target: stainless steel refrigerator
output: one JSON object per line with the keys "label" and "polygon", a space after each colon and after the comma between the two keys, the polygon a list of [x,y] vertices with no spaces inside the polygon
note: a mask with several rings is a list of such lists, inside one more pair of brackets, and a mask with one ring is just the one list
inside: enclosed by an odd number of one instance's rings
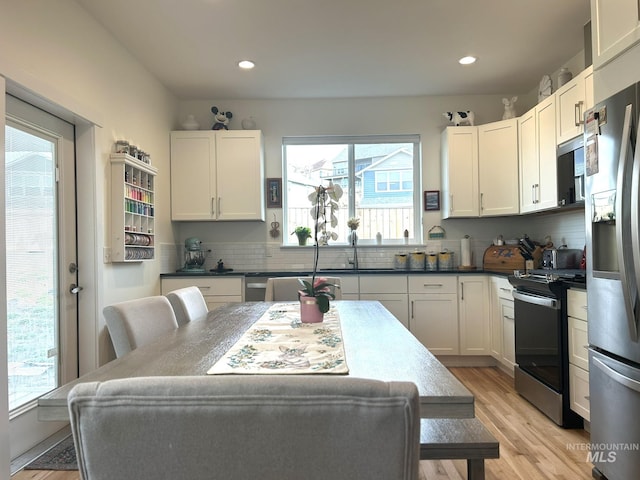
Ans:
{"label": "stainless steel refrigerator", "polygon": [[594,463],[593,477],[611,480],[640,479],[640,349],[639,334],[640,302],[640,148],[635,148],[638,135],[638,103],[639,85],[633,85],[599,104],[585,114],[585,127],[584,140],[585,160],[588,317],[591,440],[588,458]]}

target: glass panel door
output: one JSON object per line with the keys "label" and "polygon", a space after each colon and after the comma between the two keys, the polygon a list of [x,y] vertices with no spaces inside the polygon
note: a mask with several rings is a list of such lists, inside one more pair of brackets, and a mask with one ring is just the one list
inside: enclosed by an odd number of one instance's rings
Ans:
{"label": "glass panel door", "polygon": [[37,108],[8,95],[6,99],[5,154],[5,197],[7,308],[7,348],[11,459],[15,458],[65,425],[57,422],[37,421],[37,398],[78,376],[78,293],[70,287],[78,283],[77,251],[75,157],[74,126]]}
{"label": "glass panel door", "polygon": [[56,141],[7,124],[5,165],[6,169],[7,294],[9,409],[14,410],[58,386],[58,327],[59,313],[57,305],[57,296],[60,289],[57,272],[57,215],[55,191],[56,153]]}

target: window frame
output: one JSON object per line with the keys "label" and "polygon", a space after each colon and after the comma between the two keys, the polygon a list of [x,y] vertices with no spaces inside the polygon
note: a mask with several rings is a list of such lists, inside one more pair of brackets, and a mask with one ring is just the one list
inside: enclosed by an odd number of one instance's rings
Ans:
{"label": "window frame", "polygon": [[[287,166],[287,146],[322,145],[344,145],[348,146],[347,176],[348,190],[350,197],[348,203],[349,207],[348,218],[355,215],[356,204],[355,200],[356,190],[356,178],[355,145],[388,144],[396,143],[401,144],[413,143],[413,173],[412,177],[413,187],[412,201],[413,207],[413,227],[410,231],[409,242],[413,244],[423,244],[422,213],[422,167],[420,134],[400,134],[396,135],[373,135],[351,136],[331,135],[323,136],[286,136],[282,138],[283,206],[283,228],[291,230],[295,226],[289,225],[288,212],[289,208]],[[384,245],[399,245],[405,242],[404,237],[394,239],[384,239]],[[376,245],[376,240],[359,238],[358,245]],[[348,245],[346,239],[343,239],[330,243],[329,246],[343,247]],[[283,246],[293,246],[298,243],[283,235]],[[400,189],[396,192],[407,192],[403,187],[405,176],[401,174],[400,179]],[[402,172],[402,168],[388,171],[391,172]]]}

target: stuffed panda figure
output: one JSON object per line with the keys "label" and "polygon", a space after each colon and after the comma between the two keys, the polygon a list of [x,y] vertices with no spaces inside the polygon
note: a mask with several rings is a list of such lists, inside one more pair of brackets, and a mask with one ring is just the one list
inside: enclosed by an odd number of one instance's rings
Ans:
{"label": "stuffed panda figure", "polygon": [[221,130],[223,129],[228,130],[228,126],[229,120],[233,117],[232,113],[228,111],[226,112],[220,111],[216,106],[212,106],[211,110],[214,115],[215,124],[212,126],[212,130]]}

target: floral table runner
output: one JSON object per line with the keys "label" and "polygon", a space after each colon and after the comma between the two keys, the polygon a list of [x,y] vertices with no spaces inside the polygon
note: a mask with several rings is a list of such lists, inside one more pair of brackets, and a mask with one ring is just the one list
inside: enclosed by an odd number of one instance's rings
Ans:
{"label": "floral table runner", "polygon": [[298,302],[294,303],[278,303],[271,306],[263,315],[215,365],[209,369],[208,374],[347,374],[349,370],[346,363],[339,316],[334,306],[325,314],[323,323],[301,323]]}

